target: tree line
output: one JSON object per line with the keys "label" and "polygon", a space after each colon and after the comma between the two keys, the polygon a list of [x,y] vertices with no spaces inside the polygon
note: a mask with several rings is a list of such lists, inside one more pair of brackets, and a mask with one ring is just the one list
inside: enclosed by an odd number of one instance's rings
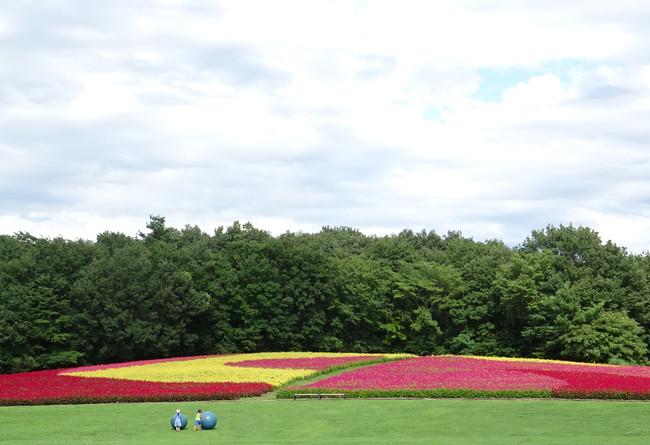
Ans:
{"label": "tree line", "polygon": [[146,232],[133,237],[113,232],[100,233],[95,241],[40,238],[24,233],[0,236],[0,372],[4,373],[177,356],[240,352],[285,351],[407,352],[417,354],[459,354],[546,358],[605,363],[649,364],[650,318],[650,255],[634,255],[610,242],[603,243],[596,232],[586,227],[562,226],[536,230],[514,249],[497,240],[478,242],[455,231],[442,236],[434,232],[405,230],[392,236],[368,236],[350,227],[326,227],[314,234],[288,232],[278,237],[239,221],[208,234],[195,225],[177,229],[166,225],[164,216],[151,216]]}

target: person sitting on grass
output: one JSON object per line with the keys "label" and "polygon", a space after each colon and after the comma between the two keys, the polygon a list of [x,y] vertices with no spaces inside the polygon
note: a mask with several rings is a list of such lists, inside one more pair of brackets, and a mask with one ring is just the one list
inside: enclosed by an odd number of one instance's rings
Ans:
{"label": "person sitting on grass", "polygon": [[200,432],[202,426],[202,422],[204,419],[204,418],[201,413],[202,413],[202,409],[198,409],[198,411],[195,417],[195,421],[194,430],[196,433],[197,425]]}
{"label": "person sitting on grass", "polygon": [[174,416],[174,426],[176,431],[180,432],[182,424],[181,411],[182,410],[178,409],[177,408],[176,413]]}

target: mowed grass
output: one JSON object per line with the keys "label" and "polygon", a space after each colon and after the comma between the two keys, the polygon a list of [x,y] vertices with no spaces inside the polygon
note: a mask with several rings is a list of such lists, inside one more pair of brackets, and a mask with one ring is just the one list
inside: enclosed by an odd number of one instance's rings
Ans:
{"label": "mowed grass", "polygon": [[[650,402],[522,400],[464,400],[452,399],[420,400],[272,400],[248,399],[239,401],[51,406],[25,407],[0,407],[0,444],[199,444],[212,443],[235,444],[617,444],[650,444]],[[192,432],[193,418],[198,408],[216,413],[218,421],[215,430]],[[170,427],[170,419],[177,407],[191,419],[187,428],[178,434]]]}

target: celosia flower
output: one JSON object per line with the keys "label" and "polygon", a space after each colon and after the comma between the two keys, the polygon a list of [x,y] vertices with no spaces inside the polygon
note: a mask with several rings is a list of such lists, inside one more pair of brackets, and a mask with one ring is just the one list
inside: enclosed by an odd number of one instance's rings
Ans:
{"label": "celosia flower", "polygon": [[[388,356],[378,354],[364,355],[341,353],[299,353],[286,352],[282,353],[263,353],[201,357],[190,360],[172,360],[141,364],[136,362],[129,366],[114,367],[99,369],[78,371],[74,369],[66,370],[65,374],[86,377],[100,377],[122,379],[171,382],[263,382],[278,386],[299,378],[303,378],[315,374],[315,370],[320,370],[345,363],[361,362],[373,359],[382,359]],[[392,354],[392,358],[404,356]]]}
{"label": "celosia flower", "polygon": [[[310,375],[333,366],[384,359],[386,355],[373,354],[369,355],[321,353],[261,353],[206,356],[151,360],[16,374],[0,375],[0,405],[76,403],[125,402],[234,399],[244,396],[258,396],[271,390],[273,386],[301,377]],[[389,355],[394,359],[403,355]]]}
{"label": "celosia flower", "polygon": [[51,370],[14,374],[0,375],[0,405],[68,404],[80,403],[130,402],[224,399],[236,399],[243,396],[258,396],[273,389],[271,385],[259,382],[255,383],[232,383],[228,382],[196,383],[192,382],[180,383],[153,382],[102,378],[84,378],[67,375],[60,375],[57,370]]}
{"label": "celosia flower", "polygon": [[596,365],[544,360],[506,359],[448,356],[430,356],[407,359],[390,363],[384,363],[347,372],[303,387],[355,390],[386,390],[407,389],[418,390],[442,388],[453,389],[466,389],[492,391],[517,390],[550,390],[555,394],[584,394],[620,393],[641,395],[650,393],[650,367],[606,365]]}

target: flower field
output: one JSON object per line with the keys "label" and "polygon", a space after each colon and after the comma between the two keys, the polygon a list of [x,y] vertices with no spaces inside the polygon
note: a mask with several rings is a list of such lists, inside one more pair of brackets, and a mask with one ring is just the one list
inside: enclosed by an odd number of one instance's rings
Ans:
{"label": "flower field", "polygon": [[391,358],[403,358],[407,355],[370,355],[323,353],[300,353],[285,352],[281,353],[262,353],[198,357],[191,360],[173,360],[149,362],[144,365],[132,365],[124,366],[114,365],[98,369],[94,367],[61,371],[63,374],[84,377],[97,377],[132,380],[142,380],[162,382],[232,382],[236,383],[255,382],[262,382],[275,386],[283,385],[294,380],[314,375],[316,370],[324,370],[332,367],[376,360],[382,361]]}
{"label": "flower field", "polygon": [[344,392],[353,397],[526,397],[650,399],[650,367],[584,364],[546,360],[508,359],[450,356],[426,356],[385,363],[345,372],[309,385],[285,388],[277,393],[278,397],[290,397],[295,393],[318,392]]}
{"label": "flower field", "polygon": [[[0,405],[19,405],[208,400],[224,400],[258,396],[279,387],[276,393],[279,398],[291,397],[295,393],[344,392],[350,397],[511,397],[630,399],[650,400],[650,367],[587,364],[542,360],[455,356],[437,356],[415,357],[411,355],[387,354],[286,353],[233,354],[140,361],[25,373],[0,375]],[[345,372],[309,385],[281,387],[304,378],[360,364],[371,365]]]}
{"label": "flower field", "polygon": [[93,377],[87,378],[60,374],[58,369],[5,375],[0,376],[0,405],[36,405],[129,402],[144,402],[236,399],[245,396],[258,396],[273,389],[271,385],[259,382],[241,383],[220,382],[208,383],[185,382],[179,383],[154,382]]}
{"label": "flower field", "polygon": [[409,357],[405,355],[310,353],[260,353],[190,357],[141,361],[55,370],[0,375],[0,405],[70,404],[83,403],[127,402],[234,399],[259,395],[271,391],[274,387],[330,369],[350,366],[360,363],[370,363]]}

